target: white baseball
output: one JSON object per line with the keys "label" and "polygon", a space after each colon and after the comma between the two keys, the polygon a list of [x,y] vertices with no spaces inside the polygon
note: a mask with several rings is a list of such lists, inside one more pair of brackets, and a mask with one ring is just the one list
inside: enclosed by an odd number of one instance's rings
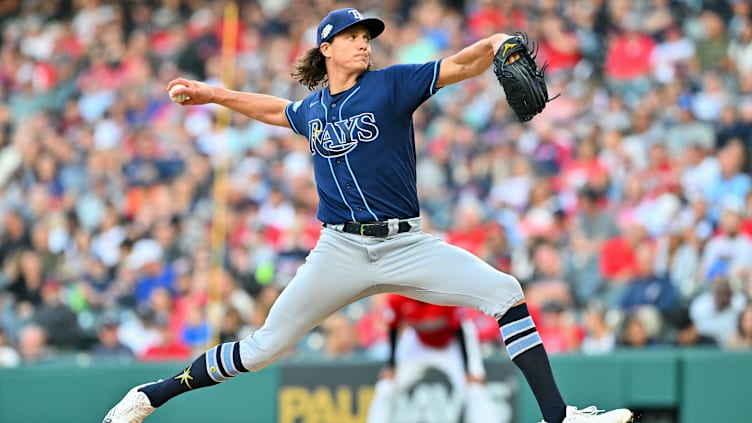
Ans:
{"label": "white baseball", "polygon": [[175,84],[169,91],[169,95],[172,101],[177,103],[181,103],[185,101],[190,99],[190,98],[187,94],[181,93],[176,93],[177,89],[182,88],[187,88],[187,86],[182,84]]}

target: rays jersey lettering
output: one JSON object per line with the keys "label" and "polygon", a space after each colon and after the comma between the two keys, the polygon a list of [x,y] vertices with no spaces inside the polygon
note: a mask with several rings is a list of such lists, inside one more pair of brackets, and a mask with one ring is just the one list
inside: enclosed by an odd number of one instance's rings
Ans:
{"label": "rays jersey lettering", "polygon": [[371,142],[377,139],[379,135],[379,129],[373,113],[361,113],[361,114],[344,119],[332,122],[323,122],[319,118],[308,121],[308,130],[312,153],[325,157],[336,157],[341,156],[356,148],[359,142]]}
{"label": "rays jersey lettering", "polygon": [[314,176],[319,197],[317,216],[322,222],[336,224],[349,221],[370,222],[395,218],[405,219],[419,216],[420,210],[417,193],[415,141],[412,118],[413,111],[436,92],[436,82],[441,60],[420,64],[396,65],[363,73],[352,87],[342,92],[332,94],[327,87],[314,92],[302,100],[289,104],[284,110],[293,131],[307,138],[312,156]]}

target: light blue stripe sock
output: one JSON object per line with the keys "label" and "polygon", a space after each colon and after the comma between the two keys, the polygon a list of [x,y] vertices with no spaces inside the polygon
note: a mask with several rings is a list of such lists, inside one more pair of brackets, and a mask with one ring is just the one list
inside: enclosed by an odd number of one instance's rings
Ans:
{"label": "light blue stripe sock", "polygon": [[503,339],[508,339],[517,334],[533,328],[535,327],[532,317],[528,316],[526,317],[501,326],[501,333]]}
{"label": "light blue stripe sock", "polygon": [[507,350],[511,359],[515,358],[524,352],[528,350],[537,345],[542,344],[542,341],[537,331],[518,339],[514,341],[507,345]]}

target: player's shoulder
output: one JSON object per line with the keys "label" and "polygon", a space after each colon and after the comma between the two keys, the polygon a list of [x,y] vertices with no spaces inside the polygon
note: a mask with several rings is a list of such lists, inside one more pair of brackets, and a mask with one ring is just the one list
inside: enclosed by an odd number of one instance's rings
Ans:
{"label": "player's shoulder", "polygon": [[383,68],[372,70],[366,73],[367,79],[380,83],[391,81],[398,83],[405,83],[410,84],[414,77],[422,75],[429,76],[438,72],[439,68],[440,59],[422,63],[407,63],[393,64]]}
{"label": "player's shoulder", "polygon": [[391,71],[390,70],[391,66],[388,67],[375,69],[371,69],[364,73],[360,78],[360,84],[367,83],[371,83],[375,81],[379,81],[384,79],[388,77]]}
{"label": "player's shoulder", "polygon": [[311,93],[304,98],[293,102],[288,106],[292,111],[293,113],[297,113],[302,110],[305,110],[311,107],[320,101],[321,93],[320,89]]}
{"label": "player's shoulder", "polygon": [[370,70],[367,74],[375,75],[385,75],[404,72],[407,71],[414,71],[417,69],[424,67],[432,67],[442,60],[437,58],[437,60],[433,60],[423,63],[402,63],[392,64],[383,68],[375,69]]}

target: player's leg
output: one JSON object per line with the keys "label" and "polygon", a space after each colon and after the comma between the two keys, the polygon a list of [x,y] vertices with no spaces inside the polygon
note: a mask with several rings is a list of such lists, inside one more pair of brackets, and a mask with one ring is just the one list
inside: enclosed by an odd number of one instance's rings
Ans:
{"label": "player's leg", "polygon": [[[197,358],[187,367],[173,376],[157,382],[138,387],[128,393],[125,398],[108,413],[104,423],[137,423],[171,398],[191,390],[214,385],[227,380],[241,373],[260,370],[275,361],[325,318],[345,305],[372,294],[371,279],[361,270],[368,267],[365,254],[358,254],[353,245],[345,243],[330,230],[324,230],[318,244],[312,251],[291,282],[287,285],[273,305],[263,326],[243,340],[216,345]],[[341,259],[343,252],[352,249],[345,260]],[[131,403],[138,403],[137,411],[132,413]]]}
{"label": "player's leg", "polygon": [[465,353],[465,358],[467,378],[466,391],[466,421],[469,423],[481,423],[498,421],[498,414],[489,391],[486,385],[486,375],[477,330],[474,324],[469,321],[463,321],[462,326],[463,336],[462,341],[463,343],[462,348]]}
{"label": "player's leg", "polygon": [[374,390],[374,394],[371,400],[369,407],[366,423],[387,423],[391,422],[392,418],[393,403],[397,388],[396,381],[392,376],[387,378],[380,378],[375,385]]}
{"label": "player's leg", "polygon": [[[410,234],[383,245],[378,253],[383,259],[376,279],[388,284],[385,289],[396,290],[403,294],[420,300],[438,304],[467,306],[476,308],[497,319],[504,343],[511,359],[522,372],[536,399],[545,420],[550,423],[562,423],[569,412],[556,384],[544,346],[526,306],[520,284],[513,276],[500,272],[470,253],[426,234]],[[632,417],[628,410],[617,410],[615,414],[607,415],[605,419],[589,420],[595,422],[624,423]],[[396,283],[399,287],[389,286]]]}
{"label": "player's leg", "polygon": [[399,340],[395,358],[396,365],[395,378],[397,385],[394,413],[397,418],[411,412],[413,406],[411,402],[400,401],[410,396],[419,398],[423,395],[413,388],[424,378],[430,369],[437,371],[447,378],[449,385],[446,392],[444,409],[439,408],[430,410],[423,408],[420,414],[422,419],[429,421],[443,420],[450,421],[456,421],[460,419],[464,403],[466,383],[463,355],[457,342],[453,341],[443,347],[430,346],[424,343],[413,328],[407,326]]}
{"label": "player's leg", "polygon": [[419,374],[422,369],[416,369],[410,366],[403,366],[404,362],[405,356],[414,356],[420,353],[415,347],[418,340],[413,328],[408,326],[403,329],[400,334],[396,345],[395,354],[395,368],[390,372],[381,375],[375,386],[374,395],[370,403],[366,423],[388,423],[392,421],[394,410],[395,401],[401,387],[414,381],[419,379]]}

